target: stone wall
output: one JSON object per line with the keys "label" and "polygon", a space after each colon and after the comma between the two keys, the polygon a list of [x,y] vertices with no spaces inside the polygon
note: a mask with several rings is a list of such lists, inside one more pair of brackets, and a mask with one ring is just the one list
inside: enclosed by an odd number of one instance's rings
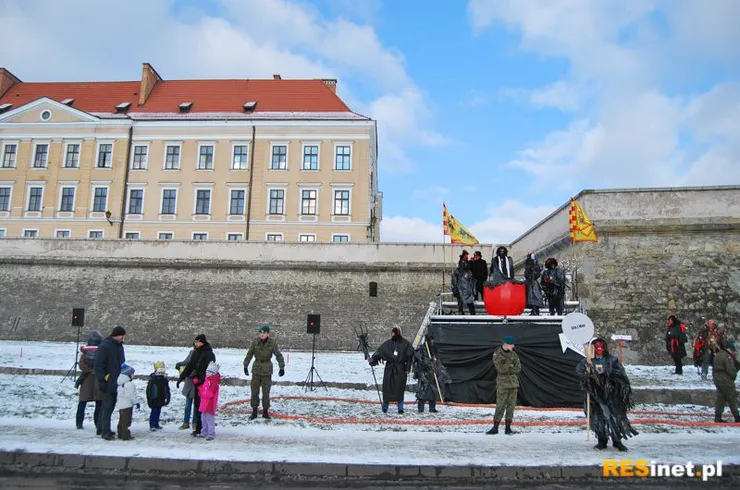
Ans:
{"label": "stone wall", "polygon": [[[664,340],[666,319],[673,312],[688,326],[690,340],[694,338],[707,319],[714,317],[727,332],[729,337],[737,339],[740,331],[740,220],[707,220],[693,222],[662,220],[648,222],[641,220],[610,222],[604,221],[598,225],[600,243],[580,243],[572,246],[565,242],[548,250],[546,255],[556,257],[573,273],[578,297],[589,316],[595,323],[597,334],[607,337],[614,333],[633,335],[633,342],[625,342],[625,360],[645,364],[662,364],[668,362]],[[611,344],[613,352],[618,347]]]}

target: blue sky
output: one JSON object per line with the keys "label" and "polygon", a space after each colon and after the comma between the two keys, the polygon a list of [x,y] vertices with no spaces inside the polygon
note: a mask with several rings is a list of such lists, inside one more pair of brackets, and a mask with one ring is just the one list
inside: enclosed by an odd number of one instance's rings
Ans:
{"label": "blue sky", "polygon": [[92,0],[5,0],[0,3],[0,64],[27,81],[137,79],[142,61],[150,61],[165,78],[270,77],[274,72],[292,78],[338,77],[340,93],[352,108],[379,121],[380,186],[384,194],[383,241],[441,241],[441,202],[446,201],[450,211],[483,242],[509,242],[584,188],[600,188],[740,184],[740,31],[735,24],[740,15],[740,2],[733,0],[596,0],[471,0],[467,1],[315,0],[133,0],[125,2]]}

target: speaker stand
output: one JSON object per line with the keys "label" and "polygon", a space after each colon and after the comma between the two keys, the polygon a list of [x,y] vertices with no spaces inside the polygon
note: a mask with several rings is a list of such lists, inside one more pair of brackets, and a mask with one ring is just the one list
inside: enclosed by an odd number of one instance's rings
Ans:
{"label": "speaker stand", "polygon": [[71,381],[75,382],[77,377],[76,372],[78,362],[80,338],[81,330],[81,326],[78,325],[77,330],[77,335],[75,355],[75,360],[73,365],[68,371],[62,379],[60,383],[65,381],[68,377]]}
{"label": "speaker stand", "polygon": [[315,352],[316,344],[316,335],[314,332],[313,336],[312,347],[312,360],[311,367],[307,376],[306,380],[304,381],[305,387],[305,391],[314,391],[314,374],[318,378],[317,387],[321,386],[328,391],[328,389],[326,385],[320,376],[315,366],[315,360],[316,356]]}

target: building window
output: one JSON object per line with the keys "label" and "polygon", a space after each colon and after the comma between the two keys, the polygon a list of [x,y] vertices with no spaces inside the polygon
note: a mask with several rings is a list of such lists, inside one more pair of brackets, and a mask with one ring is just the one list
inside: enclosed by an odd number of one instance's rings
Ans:
{"label": "building window", "polygon": [[214,146],[210,145],[201,145],[199,151],[199,157],[197,169],[200,170],[213,170],[214,152]]}
{"label": "building window", "polygon": [[196,192],[196,210],[195,214],[202,215],[210,215],[210,203],[211,191],[208,189],[198,189]]}
{"label": "building window", "polygon": [[125,239],[132,240],[138,240],[140,237],[140,232],[126,232],[124,236]]}
{"label": "building window", "polygon": [[351,147],[344,145],[340,145],[335,147],[335,170],[351,170]]}
{"label": "building window", "polygon": [[287,145],[274,145],[272,148],[272,153],[271,164],[270,169],[275,170],[287,170]]}
{"label": "building window", "polygon": [[23,238],[38,238],[39,234],[39,230],[37,229],[24,229],[23,232]]}
{"label": "building window", "polygon": [[176,214],[177,193],[177,189],[163,189],[162,193],[162,197],[161,214],[166,215],[172,215]]}
{"label": "building window", "polygon": [[63,187],[62,192],[59,211],[64,212],[70,212],[74,211],[75,187]]}
{"label": "building window", "polygon": [[316,235],[314,234],[300,234],[299,237],[299,241],[302,242],[315,242],[316,240]]}
{"label": "building window", "polygon": [[4,146],[2,161],[2,168],[14,168],[16,160],[17,146],[16,144],[8,144]]}
{"label": "building window", "polygon": [[349,242],[349,235],[333,235],[332,238],[332,242],[344,243]]}
{"label": "building window", "polygon": [[168,145],[166,148],[165,167],[163,167],[167,170],[178,170],[180,167],[180,152],[181,148],[177,145]]}
{"label": "building window", "polygon": [[305,189],[301,191],[301,215],[317,215],[317,191],[314,189]]}
{"label": "building window", "polygon": [[46,168],[47,166],[49,144],[37,144],[35,148],[34,162],[33,167],[36,168]]}
{"label": "building window", "polygon": [[192,240],[204,241],[208,239],[208,233],[200,232],[195,232],[193,233],[192,234]]}
{"label": "building window", "polygon": [[306,145],[303,149],[303,159],[302,170],[318,170],[319,149],[318,145]]}
{"label": "building window", "polygon": [[131,189],[129,192],[129,199],[128,214],[137,215],[142,214],[143,204],[143,199],[144,189]]}
{"label": "building window", "polygon": [[29,199],[28,204],[27,211],[40,212],[42,208],[43,187],[31,187],[29,190]]}
{"label": "building window", "polygon": [[6,229],[0,229],[0,239],[1,239],[6,237]]}
{"label": "building window", "polygon": [[334,215],[350,215],[350,190],[334,190]]}
{"label": "building window", "polygon": [[148,147],[144,145],[138,145],[134,147],[134,152],[133,156],[132,169],[146,169],[147,167]]}
{"label": "building window", "polygon": [[272,241],[276,242],[279,241],[283,241],[283,235],[279,233],[270,233],[266,234],[266,240],[268,241]]}
{"label": "building window", "polygon": [[0,212],[10,212],[11,187],[0,187]]}
{"label": "building window", "polygon": [[158,240],[173,240],[175,235],[171,232],[159,232],[158,235]]}
{"label": "building window", "polygon": [[285,192],[284,189],[270,189],[269,194],[269,214],[274,215],[282,215],[284,212],[284,196]]}
{"label": "building window", "polygon": [[244,215],[245,199],[245,190],[233,189],[230,192],[230,208],[229,215]]}
{"label": "building window", "polygon": [[230,241],[241,241],[243,238],[243,234],[241,233],[228,233],[227,236],[227,240]]}
{"label": "building window", "polygon": [[104,232],[101,230],[89,230],[88,233],[88,238],[91,239],[102,239],[104,236]]}
{"label": "building window", "polygon": [[79,168],[80,144],[67,144],[66,151],[64,167],[67,168]]}
{"label": "building window", "polygon": [[92,212],[105,212],[107,209],[107,199],[108,187],[95,187],[94,190],[93,207]]}
{"label": "building window", "polygon": [[232,169],[240,170],[244,170],[248,169],[248,145],[237,145],[233,147]]}
{"label": "building window", "polygon": [[98,149],[97,168],[112,168],[112,155],[113,147],[112,143],[100,143]]}
{"label": "building window", "polygon": [[56,230],[55,234],[55,238],[61,239],[70,238],[71,234],[70,230]]}

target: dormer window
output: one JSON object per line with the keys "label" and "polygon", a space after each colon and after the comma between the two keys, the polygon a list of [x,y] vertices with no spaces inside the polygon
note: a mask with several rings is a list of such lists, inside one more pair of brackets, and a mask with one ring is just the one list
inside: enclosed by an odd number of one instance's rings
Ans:
{"label": "dormer window", "polygon": [[68,106],[72,106],[75,100],[74,98],[68,98],[63,100],[62,99],[61,103]]}
{"label": "dormer window", "polygon": [[0,104],[0,113],[6,112],[7,111],[11,108],[13,104],[9,103],[2,103],[4,104]]}
{"label": "dormer window", "polygon": [[243,107],[245,112],[251,112],[255,110],[257,103],[256,101],[249,101],[244,103]]}
{"label": "dormer window", "polygon": [[127,112],[131,105],[131,102],[123,102],[115,106],[116,112],[119,113],[123,113]]}
{"label": "dormer window", "polygon": [[183,102],[178,105],[180,112],[185,113],[189,112],[193,104],[193,102]]}

